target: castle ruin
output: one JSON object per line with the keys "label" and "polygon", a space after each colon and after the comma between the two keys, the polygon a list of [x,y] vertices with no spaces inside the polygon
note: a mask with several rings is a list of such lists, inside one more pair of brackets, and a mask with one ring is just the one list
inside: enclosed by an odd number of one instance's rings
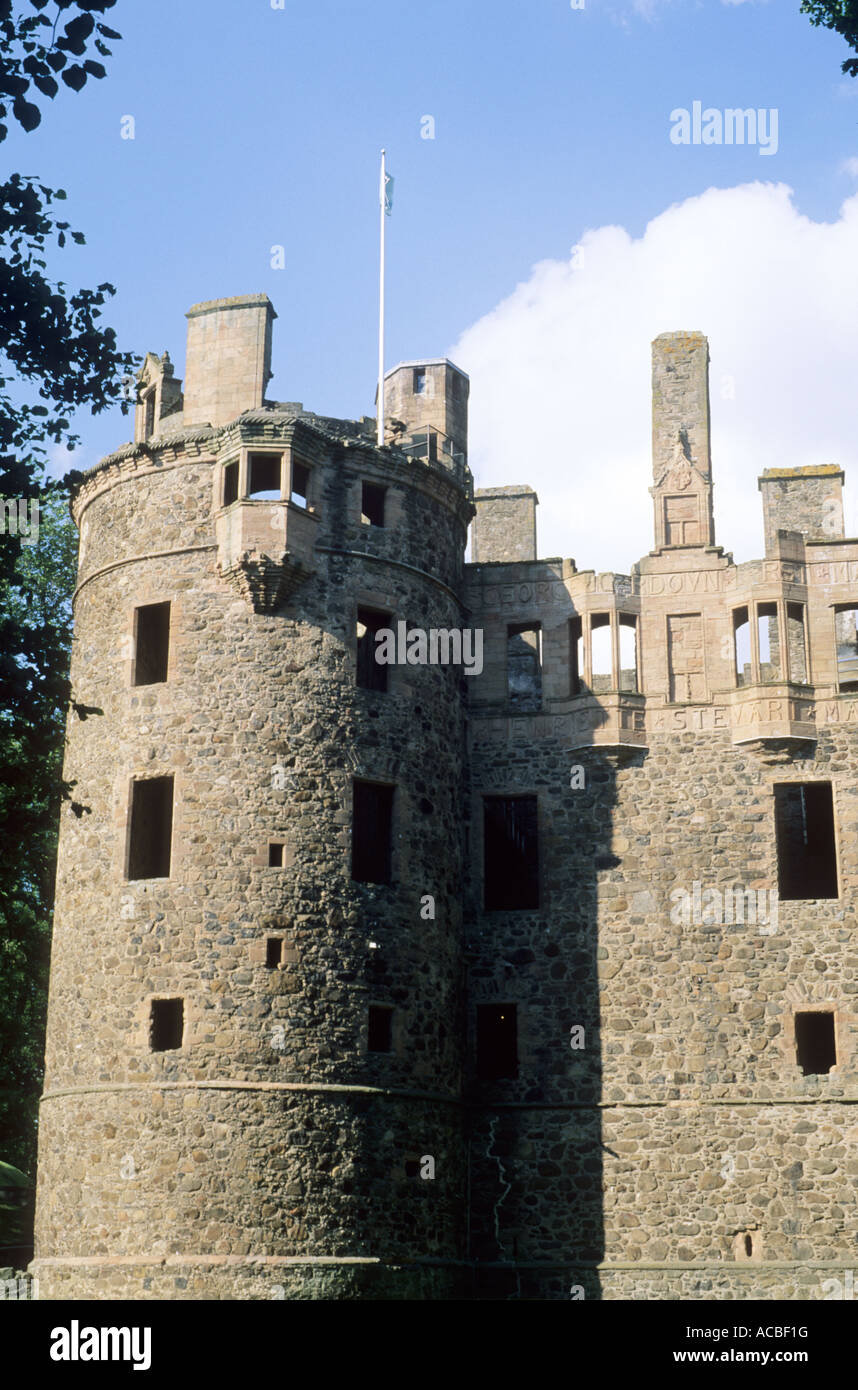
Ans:
{"label": "castle ruin", "polygon": [[[579,570],[571,559],[537,559],[535,492],[523,485],[474,490],[467,462],[468,377],[445,358],[404,363],[385,375],[388,443],[376,447],[373,420],[342,421],[267,399],[274,310],[264,294],[198,304],[189,312],[184,391],[167,355],[144,360],[133,440],[88,471],[72,502],[81,544],[71,678],[76,700],[101,712],[69,720],[65,772],[81,805],[62,814],[41,1133],[35,1270],[43,1299],[824,1299],[854,1264],[858,1208],[858,956],[851,956],[858,889],[858,540],[845,538],[839,468],[766,468],[761,479],[765,558],[737,566],[713,534],[707,340],[699,333],[666,333],[653,342],[653,548],[626,575]],[[449,662],[378,663],[375,638],[400,623],[424,631],[480,630],[485,645],[480,673]]]}

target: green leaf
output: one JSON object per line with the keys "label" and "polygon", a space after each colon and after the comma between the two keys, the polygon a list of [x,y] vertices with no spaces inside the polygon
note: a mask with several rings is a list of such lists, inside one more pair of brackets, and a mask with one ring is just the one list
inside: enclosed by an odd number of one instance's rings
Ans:
{"label": "green leaf", "polygon": [[74,64],[62,73],[62,79],[69,87],[76,91],[80,91],[86,82],[87,75],[83,67],[76,64]]}

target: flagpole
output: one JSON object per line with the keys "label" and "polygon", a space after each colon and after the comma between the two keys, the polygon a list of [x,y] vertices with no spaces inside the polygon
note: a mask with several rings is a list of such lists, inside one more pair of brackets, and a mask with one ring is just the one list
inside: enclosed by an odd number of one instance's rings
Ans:
{"label": "flagpole", "polygon": [[379,330],[379,364],[377,414],[377,443],[380,448],[384,443],[384,328],[385,302],[385,222],[386,172],[385,151],[383,148],[381,155],[380,196],[380,261]]}

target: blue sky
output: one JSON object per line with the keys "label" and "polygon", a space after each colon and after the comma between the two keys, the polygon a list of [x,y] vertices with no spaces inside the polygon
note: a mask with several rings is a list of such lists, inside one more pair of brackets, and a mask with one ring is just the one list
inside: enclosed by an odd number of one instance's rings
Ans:
{"label": "blue sky", "polygon": [[[45,104],[41,129],[5,142],[8,165],[69,190],[69,219],[87,235],[87,246],[58,253],[51,269],[72,284],[111,280],[119,290],[108,315],[128,349],[169,351],[182,374],[186,308],[199,300],[264,289],[277,309],[271,398],[303,401],[307,408],[348,417],[372,412],[376,354],[378,153],[385,144],[397,191],[389,228],[388,362],[461,350],[474,380],[473,462],[482,484],[538,480],[545,514],[551,505],[550,437],[510,476],[527,437],[526,402],[505,445],[479,408],[480,368],[503,378],[505,402],[516,379],[517,329],[489,340],[498,310],[513,294],[527,325],[521,341],[542,341],[539,263],[568,267],[571,249],[589,233],[604,253],[606,228],[617,227],[638,244],[655,218],[712,190],[783,184],[794,192],[784,234],[811,223],[833,228],[858,182],[858,83],[839,72],[849,50],[836,35],[812,27],[795,0],[732,4],[689,0],[586,0],[582,10],[563,0],[286,0],[281,11],[268,0],[150,0],[144,5],[121,0],[106,19],[122,33],[104,80]],[[672,109],[708,106],[778,109],[778,153],[767,157],[755,146],[677,147],[669,139]],[[585,318],[607,373],[615,337],[645,329],[613,296]],[[76,462],[85,467],[129,436],[129,422],[116,413],[76,421],[85,445]],[[648,436],[645,424],[638,463],[617,455],[616,468],[642,468],[637,506],[646,521]],[[704,288],[712,250],[697,245],[693,274]],[[575,333],[575,296],[556,351],[562,356]],[[602,262],[588,297],[617,281],[609,265]],[[621,370],[647,373],[648,340]],[[772,301],[790,300],[789,265],[772,288]],[[746,204],[725,216],[728,225],[766,214]],[[638,521],[618,527],[617,543],[635,545]],[[121,117],[134,116],[135,139],[120,139]],[[270,268],[274,245],[285,246],[285,270]],[[421,139],[421,117],[435,120],[435,139]],[[688,255],[679,219],[675,257]],[[710,326],[669,321],[654,331]],[[605,555],[619,569],[638,555]],[[797,353],[804,350],[803,324],[794,322]],[[546,553],[575,553],[558,539]],[[557,415],[565,438],[575,424]],[[706,306],[689,294],[688,311]],[[745,338],[761,326],[748,319]]]}

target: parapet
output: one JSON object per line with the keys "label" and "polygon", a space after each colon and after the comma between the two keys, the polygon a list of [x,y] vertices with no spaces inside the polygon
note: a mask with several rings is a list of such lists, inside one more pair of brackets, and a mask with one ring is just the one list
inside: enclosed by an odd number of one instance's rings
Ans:
{"label": "parapet", "polygon": [[472,533],[472,563],[481,563],[521,561],[533,561],[537,559],[536,520],[537,495],[531,487],[524,485],[477,489],[475,496],[476,513]]}

